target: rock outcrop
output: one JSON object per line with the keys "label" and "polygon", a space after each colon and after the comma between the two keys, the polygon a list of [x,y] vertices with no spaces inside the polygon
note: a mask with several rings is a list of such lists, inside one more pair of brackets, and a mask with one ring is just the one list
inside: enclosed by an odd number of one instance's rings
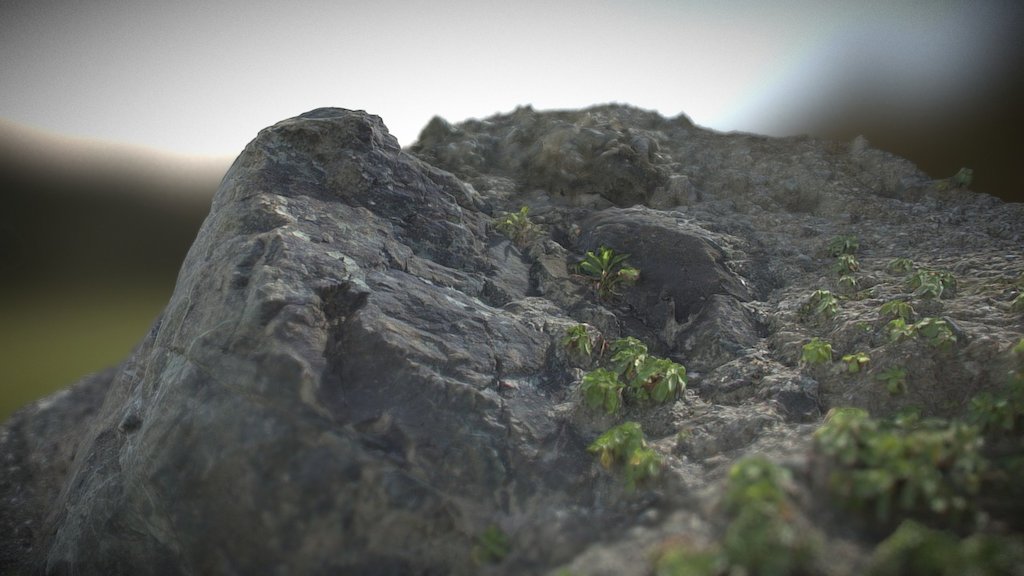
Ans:
{"label": "rock outcrop", "polygon": [[[123,364],[20,411],[4,425],[0,439],[0,565],[14,572],[56,574],[442,574],[648,574],[653,554],[672,541],[712,542],[721,531],[722,513],[716,505],[730,464],[746,454],[763,454],[805,478],[815,470],[810,437],[830,407],[859,405],[882,417],[914,405],[927,416],[955,416],[976,393],[997,389],[1015,362],[1008,349],[1024,335],[1024,319],[1011,305],[1024,269],[1024,207],[934,181],[905,161],[867,146],[708,132],[688,122],[617,105],[574,112],[536,112],[530,109],[454,126],[435,118],[406,152],[375,115],[338,109],[317,109],[261,131],[230,168],[183,266],[172,299],[152,330]],[[567,329],[581,322],[608,341],[629,335],[689,370],[689,388],[678,400],[659,406],[631,402],[618,417],[587,410],[579,398],[580,364],[562,344]],[[625,420],[638,421],[663,462],[659,476],[630,492],[621,476],[602,469],[587,447],[605,428]],[[806,500],[798,515],[815,524],[835,560],[826,571],[841,575],[863,565],[870,537],[851,545],[807,480],[795,488]],[[913,300],[919,316],[944,319],[956,338],[950,346],[891,340],[878,306],[900,297]],[[599,298],[573,265],[601,245],[629,255],[641,278],[617,297]],[[801,347],[814,336],[830,339],[837,356],[868,351],[872,367],[903,367],[909,376],[898,394],[869,369],[855,373],[801,362]],[[888,264],[898,257],[957,276],[943,299],[917,296]],[[495,230],[493,218],[525,204],[540,233],[519,247]],[[860,267],[844,282],[825,248],[833,236],[856,235]],[[844,294],[838,314],[810,317],[805,304],[816,288]]]}

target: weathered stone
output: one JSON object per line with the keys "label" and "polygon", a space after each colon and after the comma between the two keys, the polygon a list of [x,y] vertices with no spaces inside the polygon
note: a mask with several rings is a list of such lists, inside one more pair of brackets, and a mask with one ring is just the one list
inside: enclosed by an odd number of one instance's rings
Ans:
{"label": "weathered stone", "polygon": [[[225,177],[161,318],[124,364],[16,413],[0,430],[0,572],[54,574],[352,573],[365,574],[552,574],[562,567],[584,574],[649,575],[651,556],[673,538],[708,544],[721,536],[721,493],[731,462],[757,452],[806,473],[810,438],[824,411],[840,405],[861,406],[883,416],[913,405],[928,415],[955,415],[979,391],[994,389],[1015,365],[1008,351],[1024,331],[1009,303],[1021,289],[1024,208],[932,182],[908,162],[859,143],[851,147],[804,138],[779,139],[704,131],[688,121],[616,105],[580,111],[539,112],[529,109],[455,125],[433,118],[410,151],[402,151],[377,116],[337,109],[319,109],[267,128],[244,150]],[[653,354],[686,365],[691,389],[661,406],[627,397],[620,412],[611,415],[583,407],[578,386],[586,370],[608,363],[608,344],[624,335],[639,338]],[[659,478],[626,492],[621,474],[603,470],[586,448],[602,431],[625,420],[637,421],[664,464]],[[917,315],[947,319],[957,342],[940,348],[918,339],[891,343],[879,306],[898,297],[912,301]],[[840,233],[859,237],[857,287],[844,293],[835,316],[810,317],[802,308],[814,289],[841,290],[826,244]],[[637,284],[602,298],[575,267],[587,251],[609,246],[641,271]],[[959,287],[942,299],[920,299],[886,264],[896,256],[957,274]],[[493,217],[526,205],[540,235],[520,248],[495,229]],[[584,322],[595,341],[591,359],[573,358],[561,343],[568,328]],[[815,336],[832,341],[834,363],[811,366],[801,358],[802,346]],[[508,537],[508,555],[489,559],[474,550],[493,526]],[[908,370],[907,390],[896,395],[876,375],[893,366]],[[829,516],[820,500],[805,494],[801,523]],[[871,357],[864,371],[849,371],[839,358],[861,351]],[[862,549],[844,551],[837,574],[862,564]],[[848,537],[830,533],[834,550]]]}

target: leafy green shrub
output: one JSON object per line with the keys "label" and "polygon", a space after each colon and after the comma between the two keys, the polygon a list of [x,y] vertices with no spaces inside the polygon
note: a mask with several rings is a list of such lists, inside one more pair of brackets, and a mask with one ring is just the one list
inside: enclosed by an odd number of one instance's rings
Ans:
{"label": "leafy green shrub", "polygon": [[597,454],[602,467],[609,470],[617,464],[623,465],[627,489],[632,490],[639,483],[658,475],[662,462],[657,453],[647,447],[640,424],[635,422],[626,422],[608,430],[597,438],[588,448],[589,452]]}
{"label": "leafy green shrub", "polygon": [[810,365],[831,363],[833,358],[833,351],[830,343],[816,337],[802,347],[801,361]]}
{"label": "leafy green shrub", "polygon": [[924,298],[939,298],[952,295],[955,291],[957,284],[955,277],[950,273],[945,271],[927,270],[918,270],[911,275],[907,282],[908,289],[913,290],[913,296]]}
{"label": "leafy green shrub", "polygon": [[970,403],[967,417],[968,421],[976,425],[987,435],[1008,435],[1024,431],[1024,379],[1016,378],[1010,381],[998,394],[982,393],[974,397]]}
{"label": "leafy green shrub", "polygon": [[858,373],[870,360],[869,356],[861,352],[850,354],[842,356],[842,360],[847,366],[847,373]]}
{"label": "leafy green shrub", "polygon": [[931,346],[943,349],[948,349],[958,341],[948,321],[939,318],[927,317],[916,323],[909,324],[901,318],[892,319],[886,326],[891,341],[896,342],[915,337],[924,338]]}
{"label": "leafy green shrub", "polygon": [[886,326],[887,331],[891,342],[898,342],[916,336],[916,327],[913,323],[909,324],[902,318],[897,318],[890,321]]}
{"label": "leafy green shrub", "polygon": [[877,378],[886,383],[887,390],[891,396],[900,395],[906,393],[906,379],[907,373],[905,369],[893,367],[879,374]]}
{"label": "leafy green shrub", "polygon": [[864,410],[853,408],[831,410],[825,423],[814,435],[815,451],[826,457],[830,464],[828,486],[830,493],[850,509],[884,523],[893,519],[894,513],[916,516],[925,516],[954,523],[967,517],[973,510],[973,499],[978,493],[986,462],[981,454],[982,441],[977,428],[960,422],[922,420],[913,415],[886,421],[871,419]]}
{"label": "leafy green shrub", "polygon": [[839,254],[833,269],[841,276],[851,274],[860,270],[860,265],[854,254]]}
{"label": "leafy green shrub", "polygon": [[842,235],[834,238],[830,241],[826,248],[827,253],[831,256],[836,257],[846,254],[851,255],[857,252],[859,248],[859,242],[856,236],[848,235]]}
{"label": "leafy green shrub", "polygon": [[960,188],[966,188],[971,185],[973,178],[973,170],[966,167],[961,167],[958,171],[951,179],[953,184]]}
{"label": "leafy green shrub", "polygon": [[516,212],[504,212],[496,220],[495,228],[507,236],[520,249],[524,248],[539,235],[539,230],[536,225],[531,222],[528,216],[528,207],[524,205]]}
{"label": "leafy green shrub", "polygon": [[918,336],[926,339],[931,346],[943,349],[947,349],[956,343],[957,339],[948,321],[942,319],[929,317],[925,318],[914,324]]}
{"label": "leafy green shrub", "polygon": [[633,337],[626,337],[614,341],[611,345],[611,363],[615,371],[619,375],[627,382],[634,381],[641,367],[646,361],[649,355],[647,346],[639,340]]}
{"label": "leafy green shrub", "polygon": [[789,471],[760,456],[742,458],[730,468],[727,490],[723,498],[723,507],[730,518],[720,546],[707,550],[693,550],[682,547],[670,548],[661,555],[656,564],[656,575],[661,576],[724,576],[734,574],[794,575],[815,573],[820,543],[799,529],[794,522],[795,508],[787,494],[787,488],[791,481]]}
{"label": "leafy green shrub", "polygon": [[905,520],[895,532],[877,546],[872,555],[867,572],[868,576],[887,576],[920,575],[938,576],[987,575],[1004,575],[1021,574],[1024,563],[1024,545],[1018,540],[1002,536],[979,534],[961,540],[949,533],[929,528],[912,520]]}
{"label": "leafy green shrub", "polygon": [[838,299],[828,290],[815,290],[811,294],[806,302],[800,307],[800,315],[806,317],[816,317],[833,318],[838,312]]}
{"label": "leafy green shrub", "polygon": [[624,385],[619,379],[616,373],[602,368],[598,368],[585,374],[582,380],[581,390],[585,405],[592,409],[603,408],[609,415],[618,411],[622,402],[622,392]]}
{"label": "leafy green shrub", "polygon": [[880,315],[884,318],[888,318],[893,319],[897,318],[902,319],[905,323],[911,321],[914,315],[914,310],[911,304],[903,300],[897,299],[883,304],[880,309]]}
{"label": "leafy green shrub", "polygon": [[911,272],[914,268],[914,264],[911,259],[903,257],[899,257],[888,262],[886,267],[889,272],[895,274],[905,274]]}
{"label": "leafy green shrub", "polygon": [[492,525],[487,528],[483,533],[478,536],[477,542],[472,551],[472,557],[479,564],[484,564],[497,563],[504,559],[510,551],[510,547],[507,536],[499,527]]}
{"label": "leafy green shrub", "polygon": [[625,264],[629,254],[616,254],[612,249],[602,246],[596,252],[588,251],[583,260],[577,264],[577,269],[583,274],[590,278],[600,299],[607,300],[614,296],[621,296],[619,289],[624,286],[633,285],[638,280],[640,271]]}
{"label": "leafy green shrub", "polygon": [[629,384],[639,398],[644,399],[650,398],[659,403],[663,403],[670,399],[676,399],[686,387],[687,379],[685,367],[668,359],[652,357],[648,356],[640,368],[635,379]]}
{"label": "leafy green shrub", "polygon": [[585,361],[590,361],[593,350],[593,341],[589,333],[585,324],[578,324],[567,329],[566,334],[562,341],[562,345],[567,349],[570,355]]}

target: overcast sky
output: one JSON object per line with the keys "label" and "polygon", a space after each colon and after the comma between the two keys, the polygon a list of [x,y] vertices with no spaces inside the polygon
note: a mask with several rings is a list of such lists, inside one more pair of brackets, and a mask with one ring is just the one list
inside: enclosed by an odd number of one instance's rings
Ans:
{"label": "overcast sky", "polygon": [[681,112],[708,128],[781,134],[805,129],[809,121],[857,98],[883,102],[897,115],[929,114],[956,105],[980,106],[1019,42],[1020,2],[1013,0],[702,1],[498,0],[393,1],[133,0],[0,0],[0,117],[53,132],[136,144],[187,154],[234,156],[264,126],[316,107],[337,106],[378,113],[403,145],[411,143],[433,114],[455,121],[509,111],[526,103],[539,109],[574,108],[605,102],[625,102],[673,116]]}

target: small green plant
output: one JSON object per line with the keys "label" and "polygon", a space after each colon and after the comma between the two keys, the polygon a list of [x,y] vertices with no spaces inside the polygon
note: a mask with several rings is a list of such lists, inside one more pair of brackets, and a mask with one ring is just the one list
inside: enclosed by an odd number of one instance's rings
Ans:
{"label": "small green plant", "polygon": [[641,367],[647,360],[649,356],[647,346],[639,340],[633,337],[627,337],[613,341],[611,348],[611,363],[615,371],[626,383],[635,380]]}
{"label": "small green plant", "polygon": [[861,352],[853,354],[849,354],[842,356],[842,362],[846,364],[848,373],[857,373],[867,365],[870,360],[869,356]]}
{"label": "small green plant", "polygon": [[1024,379],[1014,378],[1001,390],[997,393],[982,393],[974,397],[970,403],[967,417],[968,421],[976,425],[987,435],[1010,435],[1024,430]]}
{"label": "small green plant", "polygon": [[826,247],[827,254],[836,258],[842,255],[851,255],[857,252],[859,248],[859,242],[856,236],[848,235],[843,235],[833,238]]}
{"label": "small green plant", "polygon": [[510,547],[507,536],[498,526],[492,525],[477,537],[477,541],[472,551],[472,558],[479,564],[488,564],[499,563],[507,556],[510,551]]}
{"label": "small green plant", "polygon": [[562,341],[562,345],[568,350],[569,354],[579,359],[586,361],[590,361],[593,350],[593,341],[589,333],[585,324],[578,324],[567,328],[565,336]]}
{"label": "small green plant", "polygon": [[629,254],[618,254],[609,248],[601,246],[596,253],[588,250],[583,260],[577,264],[577,269],[584,275],[590,278],[600,299],[606,300],[622,294],[618,291],[624,286],[633,285],[639,279],[640,270],[626,265]]}
{"label": "small green plant", "polygon": [[903,300],[897,299],[883,304],[880,309],[880,313],[883,318],[897,319],[902,319],[905,323],[911,321],[914,315],[914,310],[911,304]]}
{"label": "small green plant", "polygon": [[582,380],[581,389],[584,403],[588,408],[595,409],[602,408],[609,414],[615,414],[622,405],[622,392],[624,385],[619,379],[616,373],[602,368],[598,368],[585,374]]}
{"label": "small green plant", "polygon": [[658,475],[662,464],[661,458],[647,446],[639,422],[626,422],[608,430],[597,438],[588,448],[589,452],[597,454],[603,468],[610,470],[617,464],[624,466],[627,490],[635,489],[637,484]]}
{"label": "small green plant", "polygon": [[913,323],[909,324],[902,318],[896,318],[887,323],[886,328],[891,342],[899,342],[916,336],[916,327]]}
{"label": "small green plant", "polygon": [[539,230],[536,225],[531,222],[528,216],[528,207],[524,205],[516,212],[504,212],[496,220],[495,228],[504,234],[518,247],[522,249],[529,245],[539,234]]}
{"label": "small green plant", "polygon": [[816,317],[831,318],[835,316],[838,312],[839,307],[838,300],[829,290],[814,290],[799,311],[802,317]]}
{"label": "small green plant", "polygon": [[877,379],[886,383],[886,387],[889,394],[894,396],[906,393],[906,387],[907,383],[906,379],[907,373],[905,369],[895,367],[878,374]]}
{"label": "small green plant", "polygon": [[981,454],[982,440],[977,428],[963,423],[921,419],[912,413],[890,420],[874,420],[863,410],[854,407],[830,410],[825,423],[814,435],[815,450],[830,460],[829,489],[844,505],[884,524],[892,520],[895,514],[926,517],[952,524],[968,517],[979,489],[986,462]]}
{"label": "small green plant", "polygon": [[720,545],[706,549],[693,549],[686,546],[671,546],[661,554],[656,563],[656,576],[725,576],[735,574],[794,575],[820,573],[815,569],[818,562],[820,543],[816,537],[799,528],[795,521],[796,509],[788,495],[791,479],[788,471],[763,457],[755,456],[741,459],[730,469],[727,489],[722,502],[729,519]]}
{"label": "small green plant", "polygon": [[806,364],[810,365],[831,363],[833,359],[833,351],[830,343],[816,337],[802,347],[801,361]]}
{"label": "small green plant", "polygon": [[942,349],[948,349],[958,341],[948,321],[942,319],[929,317],[921,320],[914,325],[919,337],[925,338],[930,345]]}
{"label": "small green plant", "polygon": [[838,275],[843,276],[854,273],[860,270],[860,264],[853,254],[844,253],[837,256],[836,264],[833,266]]}
{"label": "small green plant", "polygon": [[849,294],[853,295],[859,288],[859,284],[856,278],[852,275],[842,275],[837,280],[837,286],[840,292],[844,294]]}
{"label": "small green plant", "polygon": [[893,274],[906,274],[910,272],[914,269],[914,264],[911,259],[903,257],[898,257],[888,262],[886,267],[889,272]]}
{"label": "small green plant", "polygon": [[924,298],[933,298],[938,299],[943,297],[944,295],[949,296],[955,292],[957,284],[955,277],[950,273],[945,271],[927,270],[918,270],[911,275],[907,282],[908,288],[913,291],[913,296]]}

